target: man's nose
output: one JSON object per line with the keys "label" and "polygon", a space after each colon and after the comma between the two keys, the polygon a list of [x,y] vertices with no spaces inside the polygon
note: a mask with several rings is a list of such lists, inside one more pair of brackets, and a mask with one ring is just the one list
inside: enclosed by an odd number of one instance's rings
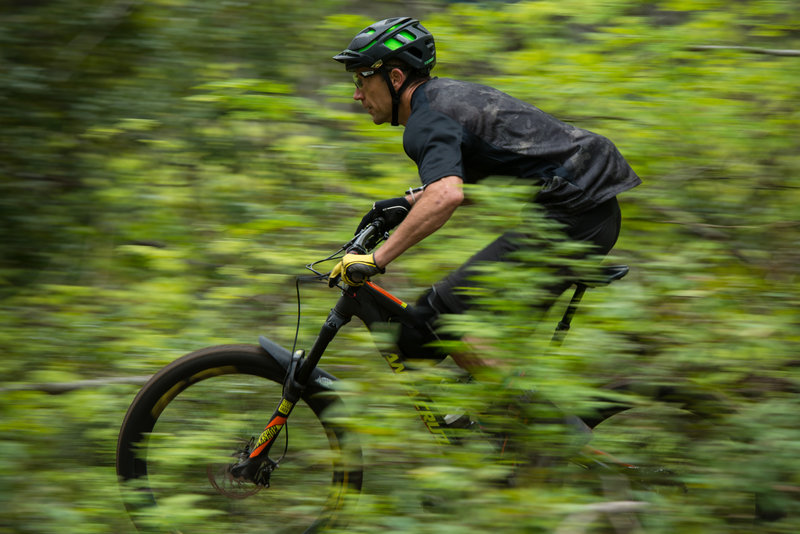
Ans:
{"label": "man's nose", "polygon": [[363,93],[360,88],[355,88],[354,94],[353,95],[353,99],[355,100],[359,100],[363,99]]}

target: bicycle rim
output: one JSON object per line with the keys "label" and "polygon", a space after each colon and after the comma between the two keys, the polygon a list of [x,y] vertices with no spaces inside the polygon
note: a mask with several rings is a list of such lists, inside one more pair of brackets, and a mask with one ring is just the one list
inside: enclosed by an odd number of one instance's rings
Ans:
{"label": "bicycle rim", "polygon": [[[272,532],[312,532],[324,525],[336,522],[345,496],[360,489],[360,467],[352,468],[342,429],[326,420],[338,403],[334,395],[312,397],[296,405],[282,436],[269,455],[280,464],[272,475],[270,488],[234,481],[227,473],[228,467],[247,446],[250,439],[260,433],[281,394],[283,369],[273,363],[262,349],[252,346],[226,346],[207,349],[185,356],[158,373],[142,390],[134,401],[123,424],[118,449],[118,472],[124,481],[123,494],[132,519],[141,532],[215,533],[233,531],[255,531],[266,527]],[[289,441],[288,449],[282,458],[286,437]]]}

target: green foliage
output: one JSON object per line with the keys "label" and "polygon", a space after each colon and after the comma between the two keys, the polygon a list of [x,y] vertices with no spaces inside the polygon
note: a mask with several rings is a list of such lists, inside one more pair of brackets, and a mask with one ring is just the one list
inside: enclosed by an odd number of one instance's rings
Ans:
{"label": "green foliage", "polygon": [[[5,367],[0,394],[0,532],[131,532],[119,498],[113,464],[116,433],[137,387],[113,384],[55,395],[25,388],[33,384],[148,375],[183,353],[219,342],[254,342],[259,332],[291,345],[296,317],[294,278],[306,263],[326,256],[344,242],[371,203],[417,184],[414,167],[401,151],[401,130],[375,126],[352,101],[348,78],[330,58],[370,21],[403,13],[418,16],[437,37],[438,74],[492,84],[561,118],[612,138],[645,182],[622,197],[623,235],[608,262],[629,263],[633,272],[623,281],[588,293],[564,346],[548,349],[549,327],[533,328],[528,307],[550,250],[538,257],[539,265],[486,273],[485,311],[453,319],[449,327],[464,333],[480,328],[488,351],[520,375],[514,386],[538,391],[572,412],[590,413],[611,398],[601,385],[622,378],[709,393],[701,408],[718,416],[702,433],[639,391],[624,396],[638,411],[617,427],[597,430],[597,443],[627,459],[663,461],[702,467],[685,475],[690,492],[637,493],[649,507],[637,515],[647,532],[797,532],[798,492],[797,368],[800,171],[798,144],[800,57],[769,52],[798,49],[799,10],[790,0],[702,1],[659,0],[382,3],[327,2],[97,1],[8,2],[0,22],[0,332]],[[343,394],[357,411],[369,479],[347,532],[543,532],[592,528],[588,505],[626,498],[565,468],[556,482],[533,471],[515,488],[497,487],[507,469],[479,442],[445,455],[431,446],[399,381],[376,359],[373,342],[354,324],[338,337],[322,365],[347,380]],[[459,210],[447,226],[393,264],[381,283],[408,301],[518,219],[518,187],[503,179],[467,190],[474,203]],[[481,413],[499,393],[496,385],[450,383],[448,371],[423,370],[444,406]],[[336,293],[321,286],[301,286],[303,313],[298,344],[309,346]],[[752,492],[757,491],[795,512],[783,521],[753,526]],[[532,445],[564,447],[566,436],[535,431],[526,436]],[[422,508],[431,493],[444,498],[437,508]],[[601,513],[595,517],[597,530],[613,528]],[[199,526],[203,514],[185,517]]]}

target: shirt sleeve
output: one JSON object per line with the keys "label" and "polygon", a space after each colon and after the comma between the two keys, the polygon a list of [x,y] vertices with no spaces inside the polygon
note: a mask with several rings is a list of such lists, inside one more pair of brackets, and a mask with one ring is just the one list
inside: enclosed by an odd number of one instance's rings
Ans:
{"label": "shirt sleeve", "polygon": [[419,116],[415,116],[410,120],[404,133],[404,148],[408,156],[416,162],[422,184],[426,186],[442,178],[449,176],[455,176],[464,177],[464,167],[462,159],[462,146],[463,130],[461,125],[444,113],[429,111]]}

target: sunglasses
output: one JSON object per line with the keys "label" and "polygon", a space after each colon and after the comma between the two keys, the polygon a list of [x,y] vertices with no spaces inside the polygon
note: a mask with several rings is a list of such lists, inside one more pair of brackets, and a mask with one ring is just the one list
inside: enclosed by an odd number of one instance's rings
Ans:
{"label": "sunglasses", "polygon": [[353,81],[357,89],[363,89],[363,79],[371,76],[377,73],[379,71],[376,69],[374,70],[364,71],[360,73],[353,73]]}

